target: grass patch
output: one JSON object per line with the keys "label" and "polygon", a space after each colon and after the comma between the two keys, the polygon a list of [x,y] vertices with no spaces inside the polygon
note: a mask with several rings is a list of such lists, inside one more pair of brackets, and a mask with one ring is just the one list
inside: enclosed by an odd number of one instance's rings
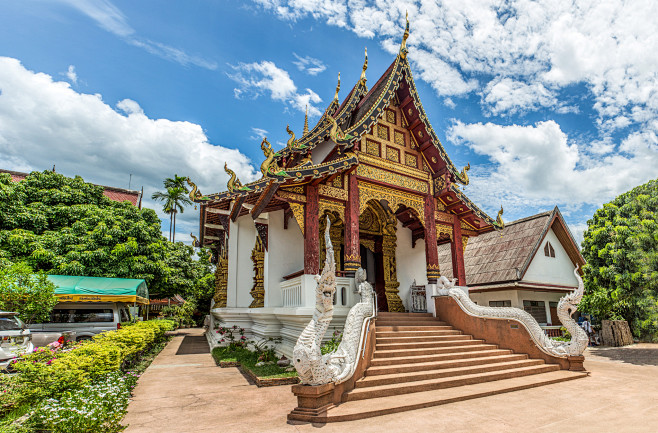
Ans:
{"label": "grass patch", "polygon": [[218,365],[221,362],[239,362],[242,367],[249,370],[258,377],[263,379],[278,378],[297,377],[297,371],[286,372],[285,369],[275,364],[270,364],[259,366],[254,365],[258,362],[259,354],[244,348],[215,347],[212,351],[212,355]]}

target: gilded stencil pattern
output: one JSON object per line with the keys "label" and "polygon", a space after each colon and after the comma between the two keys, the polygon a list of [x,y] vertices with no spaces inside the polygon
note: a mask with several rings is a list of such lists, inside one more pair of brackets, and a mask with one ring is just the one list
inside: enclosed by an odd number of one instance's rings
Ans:
{"label": "gilded stencil pattern", "polygon": [[409,166],[416,168],[417,166],[417,156],[413,154],[407,153],[405,153],[405,163],[408,167]]}
{"label": "gilded stencil pattern", "polygon": [[405,147],[405,138],[403,133],[399,131],[395,130],[394,133],[394,143],[400,146]]}
{"label": "gilded stencil pattern", "polygon": [[437,239],[445,238],[446,236],[449,237],[451,242],[453,241],[453,230],[451,226],[447,226],[442,224],[436,224],[436,229]]}
{"label": "gilded stencil pattern", "polygon": [[[386,200],[390,208],[394,211],[400,204],[413,209],[418,213],[420,221],[425,221],[425,217],[422,198],[408,193],[396,191],[377,185],[362,182],[359,186],[359,213],[362,214],[367,207],[368,200]],[[360,164],[359,168],[363,167]]]}
{"label": "gilded stencil pattern", "polygon": [[357,168],[357,175],[369,178],[375,180],[417,191],[424,194],[428,194],[428,184],[424,182],[404,176],[399,175],[386,170],[370,166],[361,163]]}
{"label": "gilded stencil pattern", "polygon": [[285,199],[289,199],[301,202],[306,202],[306,198],[305,195],[290,192],[281,190],[281,191],[276,192],[278,196]]}
{"label": "gilded stencil pattern", "polygon": [[464,229],[468,230],[472,230],[475,228],[463,221],[461,221],[461,228]]}
{"label": "gilded stencil pattern", "polygon": [[[444,210],[445,208],[440,201],[437,200],[437,209],[440,210],[435,213],[435,216],[437,220],[446,222],[450,223],[454,220],[452,214],[445,213],[440,211]],[[440,204],[443,208],[444,209],[438,209]]]}
{"label": "gilded stencil pattern", "polygon": [[375,241],[371,239],[359,239],[360,245],[362,245],[367,249],[374,253],[375,251]]}
{"label": "gilded stencil pattern", "polygon": [[400,153],[398,149],[388,146],[386,146],[386,159],[390,160],[391,161],[399,163],[400,161]]}
{"label": "gilded stencil pattern", "polygon": [[376,142],[368,139],[366,139],[366,153],[375,156],[379,157],[380,155],[380,147],[379,143]]}
{"label": "gilded stencil pattern", "polygon": [[392,109],[387,109],[386,112],[386,121],[392,124],[396,124],[396,115],[395,111],[391,110]]}
{"label": "gilded stencil pattern", "polygon": [[332,182],[332,186],[336,188],[343,188],[343,176],[341,175],[339,175],[335,177]]}
{"label": "gilded stencil pattern", "polygon": [[319,211],[319,216],[323,215],[325,211],[332,211],[337,213],[343,221],[345,218],[345,207],[341,204],[331,200],[327,200],[319,199],[318,203]]}
{"label": "gilded stencil pattern", "polygon": [[302,234],[303,236],[304,234],[304,226],[305,228],[304,219],[304,204],[296,203],[289,203],[290,207],[293,212],[293,214],[301,230]]}
{"label": "gilded stencil pattern", "polygon": [[368,155],[360,154],[359,159],[360,162],[369,164],[369,165],[385,169],[386,171],[393,172],[401,174],[425,181],[429,181],[429,173],[410,167],[402,165],[396,165],[380,159],[378,158],[374,158]]}
{"label": "gilded stencil pattern", "polygon": [[215,294],[213,298],[215,303],[214,308],[223,308],[227,306],[227,294],[228,272],[228,256],[226,253],[226,248],[223,248],[222,253],[220,254],[215,273]]}
{"label": "gilded stencil pattern", "polygon": [[378,138],[389,141],[389,131],[388,127],[384,125],[378,124],[377,127],[377,134]]}
{"label": "gilded stencil pattern", "polygon": [[250,304],[249,308],[260,308],[264,307],[264,297],[265,293],[264,284],[264,255],[265,257],[264,247],[259,236],[256,236],[256,242],[253,250],[251,256],[254,268],[254,275],[253,279],[254,283],[253,287],[250,293],[253,299],[252,303]]}
{"label": "gilded stencil pattern", "polygon": [[341,200],[347,200],[348,194],[346,190],[341,188],[337,188],[324,184],[320,184],[318,190],[319,194],[325,196],[335,198]]}

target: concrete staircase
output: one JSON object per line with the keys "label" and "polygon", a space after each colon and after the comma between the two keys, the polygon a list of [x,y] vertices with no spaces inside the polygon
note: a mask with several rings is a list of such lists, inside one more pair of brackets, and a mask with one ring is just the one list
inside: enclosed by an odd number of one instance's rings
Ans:
{"label": "concrete staircase", "polygon": [[405,411],[550,384],[583,377],[587,374],[561,370],[557,364],[546,364],[543,360],[531,359],[525,354],[514,353],[464,334],[427,314],[409,313],[379,313],[376,325],[376,345],[373,358],[364,378],[357,381],[353,390],[344,394],[341,403],[327,412],[326,419],[315,421],[326,422],[352,420]]}

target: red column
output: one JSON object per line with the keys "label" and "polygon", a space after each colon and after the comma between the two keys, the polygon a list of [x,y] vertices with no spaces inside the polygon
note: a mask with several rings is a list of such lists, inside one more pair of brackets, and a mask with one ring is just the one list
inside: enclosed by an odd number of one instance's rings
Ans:
{"label": "red column", "polygon": [[458,278],[458,285],[462,286],[466,285],[465,271],[461,225],[460,221],[457,215],[453,215],[453,240],[451,245],[453,272],[453,278]]}
{"label": "red column", "polygon": [[359,194],[357,177],[355,171],[347,176],[348,199],[346,204],[345,215],[344,244],[344,266],[347,276],[353,277],[355,272],[361,265],[359,234]]}
{"label": "red column", "polygon": [[425,219],[424,224],[426,263],[426,269],[428,284],[436,284],[437,280],[440,276],[440,271],[438,259],[437,240],[435,214],[435,206],[434,197],[431,195],[426,195],[424,202],[424,214]]}
{"label": "red column", "polygon": [[319,274],[319,220],[318,191],[318,187],[310,184],[306,186],[306,195],[304,241],[304,274]]}

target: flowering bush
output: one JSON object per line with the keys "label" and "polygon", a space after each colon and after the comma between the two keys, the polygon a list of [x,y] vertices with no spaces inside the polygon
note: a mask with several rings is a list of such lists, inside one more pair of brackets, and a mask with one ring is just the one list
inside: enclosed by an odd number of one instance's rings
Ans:
{"label": "flowering bush", "polygon": [[120,423],[126,410],[134,381],[132,376],[127,377],[120,373],[115,372],[106,375],[72,393],[64,393],[60,397],[47,399],[30,414],[27,424],[39,429],[46,429],[56,433],[68,433],[72,432],[81,433],[92,433],[99,432],[112,433],[124,430]]}
{"label": "flowering bush", "polygon": [[[221,335],[220,343],[226,343],[226,347],[230,350],[234,350],[237,348],[242,348],[246,347],[250,343],[247,339],[244,333],[245,332],[244,328],[239,328],[236,324],[231,327],[219,327],[216,332]],[[236,336],[237,333],[240,336]]]}

